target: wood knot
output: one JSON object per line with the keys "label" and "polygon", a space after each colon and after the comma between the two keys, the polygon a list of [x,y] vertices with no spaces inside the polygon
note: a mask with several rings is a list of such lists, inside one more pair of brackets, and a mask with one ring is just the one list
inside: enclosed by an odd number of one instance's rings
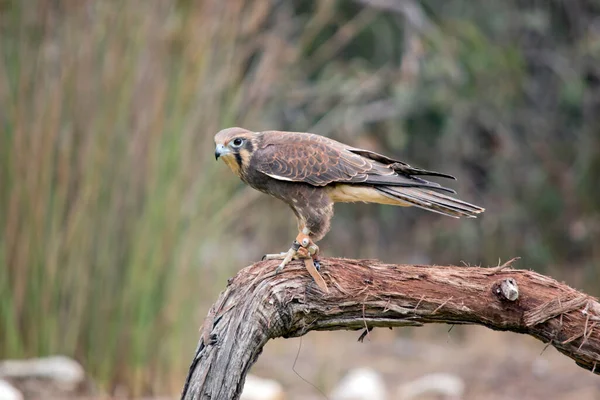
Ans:
{"label": "wood knot", "polygon": [[493,289],[495,295],[499,297],[503,300],[511,301],[516,301],[519,296],[519,291],[517,283],[514,278],[508,278],[494,284]]}

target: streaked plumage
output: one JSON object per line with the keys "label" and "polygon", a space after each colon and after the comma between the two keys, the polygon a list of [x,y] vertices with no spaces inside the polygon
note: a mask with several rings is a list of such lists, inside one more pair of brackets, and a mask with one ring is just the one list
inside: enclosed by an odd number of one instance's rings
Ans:
{"label": "streaked plumage", "polygon": [[308,133],[272,131],[254,132],[235,127],[222,130],[215,135],[216,157],[222,157],[231,170],[246,183],[254,188],[277,198],[288,204],[296,215],[300,233],[305,227],[312,242],[320,240],[328,232],[335,202],[363,202],[418,207],[452,217],[473,217],[485,209],[443,194],[456,192],[437,183],[422,179],[427,176],[455,179],[447,174],[415,168],[405,163],[371,151],[355,148],[325,137]]}

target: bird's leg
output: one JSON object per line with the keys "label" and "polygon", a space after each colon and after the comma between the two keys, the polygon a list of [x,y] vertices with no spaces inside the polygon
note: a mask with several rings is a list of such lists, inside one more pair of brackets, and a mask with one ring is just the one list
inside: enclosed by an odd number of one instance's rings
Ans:
{"label": "bird's leg", "polygon": [[302,230],[297,236],[295,240],[298,243],[304,248],[307,249],[311,245],[312,241],[309,236],[310,232],[307,228],[303,228]]}
{"label": "bird's leg", "polygon": [[268,254],[263,256],[263,260],[284,258],[275,271],[278,273],[293,259],[307,258],[311,258],[314,253],[314,247],[312,247],[313,252],[312,254],[310,249],[311,245],[316,247],[309,236],[310,232],[305,226],[298,235],[287,252],[278,254]]}
{"label": "bird's leg", "polygon": [[[290,260],[302,259],[310,258],[311,256],[309,252],[306,248],[302,247],[300,243],[296,239],[292,244],[290,249],[286,252],[277,253],[273,254],[267,254],[263,255],[262,260],[284,259],[290,254],[292,255]],[[285,264],[289,263],[288,260]]]}
{"label": "bird's leg", "polygon": [[300,248],[300,244],[299,242],[295,240],[292,244],[292,245],[286,254],[284,258],[275,271],[276,274],[280,272],[293,258],[297,253],[299,248]]}
{"label": "bird's leg", "polygon": [[318,257],[319,251],[319,247],[314,243],[310,237],[310,231],[305,226],[299,233],[288,251],[284,253],[274,254],[267,254],[263,256],[262,260],[283,259],[275,271],[278,273],[293,259],[304,259],[311,258],[316,269],[320,271],[320,262]]}
{"label": "bird's leg", "polygon": [[320,261],[318,256],[319,252],[319,248],[315,243],[311,241],[312,244],[309,245],[307,249],[313,261],[313,263],[317,271],[320,271]]}
{"label": "bird's leg", "polygon": [[[263,255],[262,260],[261,258],[262,261],[269,260],[274,260],[276,259],[283,260],[286,256],[288,254],[289,250],[286,252],[267,254]],[[307,250],[300,246],[296,253],[296,254],[293,255],[292,260],[306,259],[311,257]],[[294,243],[292,243],[292,246],[294,246]]]}
{"label": "bird's leg", "polygon": [[312,258],[315,268],[319,271],[320,269],[320,263],[318,258],[319,248],[312,240],[309,236],[310,232],[307,228],[303,228],[296,238],[296,242],[300,243],[303,249],[306,249],[308,254]]}

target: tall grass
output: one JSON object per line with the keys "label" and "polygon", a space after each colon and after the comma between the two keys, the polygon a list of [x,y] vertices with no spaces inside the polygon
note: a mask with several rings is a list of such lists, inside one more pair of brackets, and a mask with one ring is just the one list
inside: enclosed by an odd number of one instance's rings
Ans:
{"label": "tall grass", "polygon": [[[253,102],[245,102],[254,84],[269,85],[267,73],[259,81],[244,75],[248,56],[242,35],[252,33],[253,26],[243,26],[238,21],[263,18],[265,10],[240,3],[137,1],[122,2],[12,2],[5,11],[0,75],[2,84],[2,167],[0,272],[1,356],[18,357],[63,352],[83,360],[91,375],[112,386],[127,384],[134,393],[166,390],[174,377],[176,389],[187,363],[198,321],[198,302],[213,296],[234,264],[229,249],[237,244],[223,233],[224,221],[214,221],[218,209],[236,205],[230,200],[238,182],[222,178],[226,172],[214,163],[212,137],[217,130],[233,124],[257,124],[263,97],[255,92]],[[201,265],[209,258],[215,271],[226,270],[216,275]]]}
{"label": "tall grass", "polygon": [[[595,36],[564,20],[560,32],[542,23],[571,16],[556,3],[521,8],[517,1],[474,6],[461,0],[414,2],[412,10],[384,10],[355,2],[332,1],[155,0],[91,1],[14,0],[0,3],[0,358],[34,356],[59,352],[75,356],[105,389],[141,393],[178,392],[195,343],[198,326],[210,302],[235,270],[265,253],[284,250],[294,234],[294,223],[286,207],[245,187],[214,159],[212,137],[221,128],[233,126],[262,129],[308,130],[399,157],[421,167],[443,170],[461,177],[455,185],[462,197],[488,208],[482,219],[458,223],[419,211],[373,206],[337,206],[333,230],[321,246],[328,254],[380,258],[392,261],[495,263],[499,257],[523,256],[527,267],[548,267],[562,277],[570,275],[559,264],[575,265],[583,281],[599,282],[597,177],[600,157],[594,117],[599,90],[592,83],[599,60]],[[548,38],[542,58],[529,54],[529,37],[542,31]],[[573,64],[561,67],[564,58]]]}

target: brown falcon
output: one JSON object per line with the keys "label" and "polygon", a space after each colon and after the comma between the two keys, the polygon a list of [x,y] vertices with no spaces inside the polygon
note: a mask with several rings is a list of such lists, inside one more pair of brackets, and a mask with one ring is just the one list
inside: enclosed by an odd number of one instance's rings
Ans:
{"label": "brown falcon", "polygon": [[274,131],[254,132],[237,127],[222,130],[215,135],[215,158],[221,158],[242,181],[260,191],[280,199],[289,205],[297,218],[299,234],[288,252],[277,255],[267,255],[268,258],[284,257],[276,271],[278,272],[294,257],[312,257],[318,267],[316,242],[323,238],[330,228],[330,222],[333,215],[333,204],[337,202],[362,202],[404,206],[414,206],[452,217],[474,217],[485,210],[481,207],[453,198],[441,192],[456,193],[437,183],[425,180],[424,175],[454,179],[451,175],[415,168],[405,163],[371,151],[353,147],[319,135],[307,133]]}

